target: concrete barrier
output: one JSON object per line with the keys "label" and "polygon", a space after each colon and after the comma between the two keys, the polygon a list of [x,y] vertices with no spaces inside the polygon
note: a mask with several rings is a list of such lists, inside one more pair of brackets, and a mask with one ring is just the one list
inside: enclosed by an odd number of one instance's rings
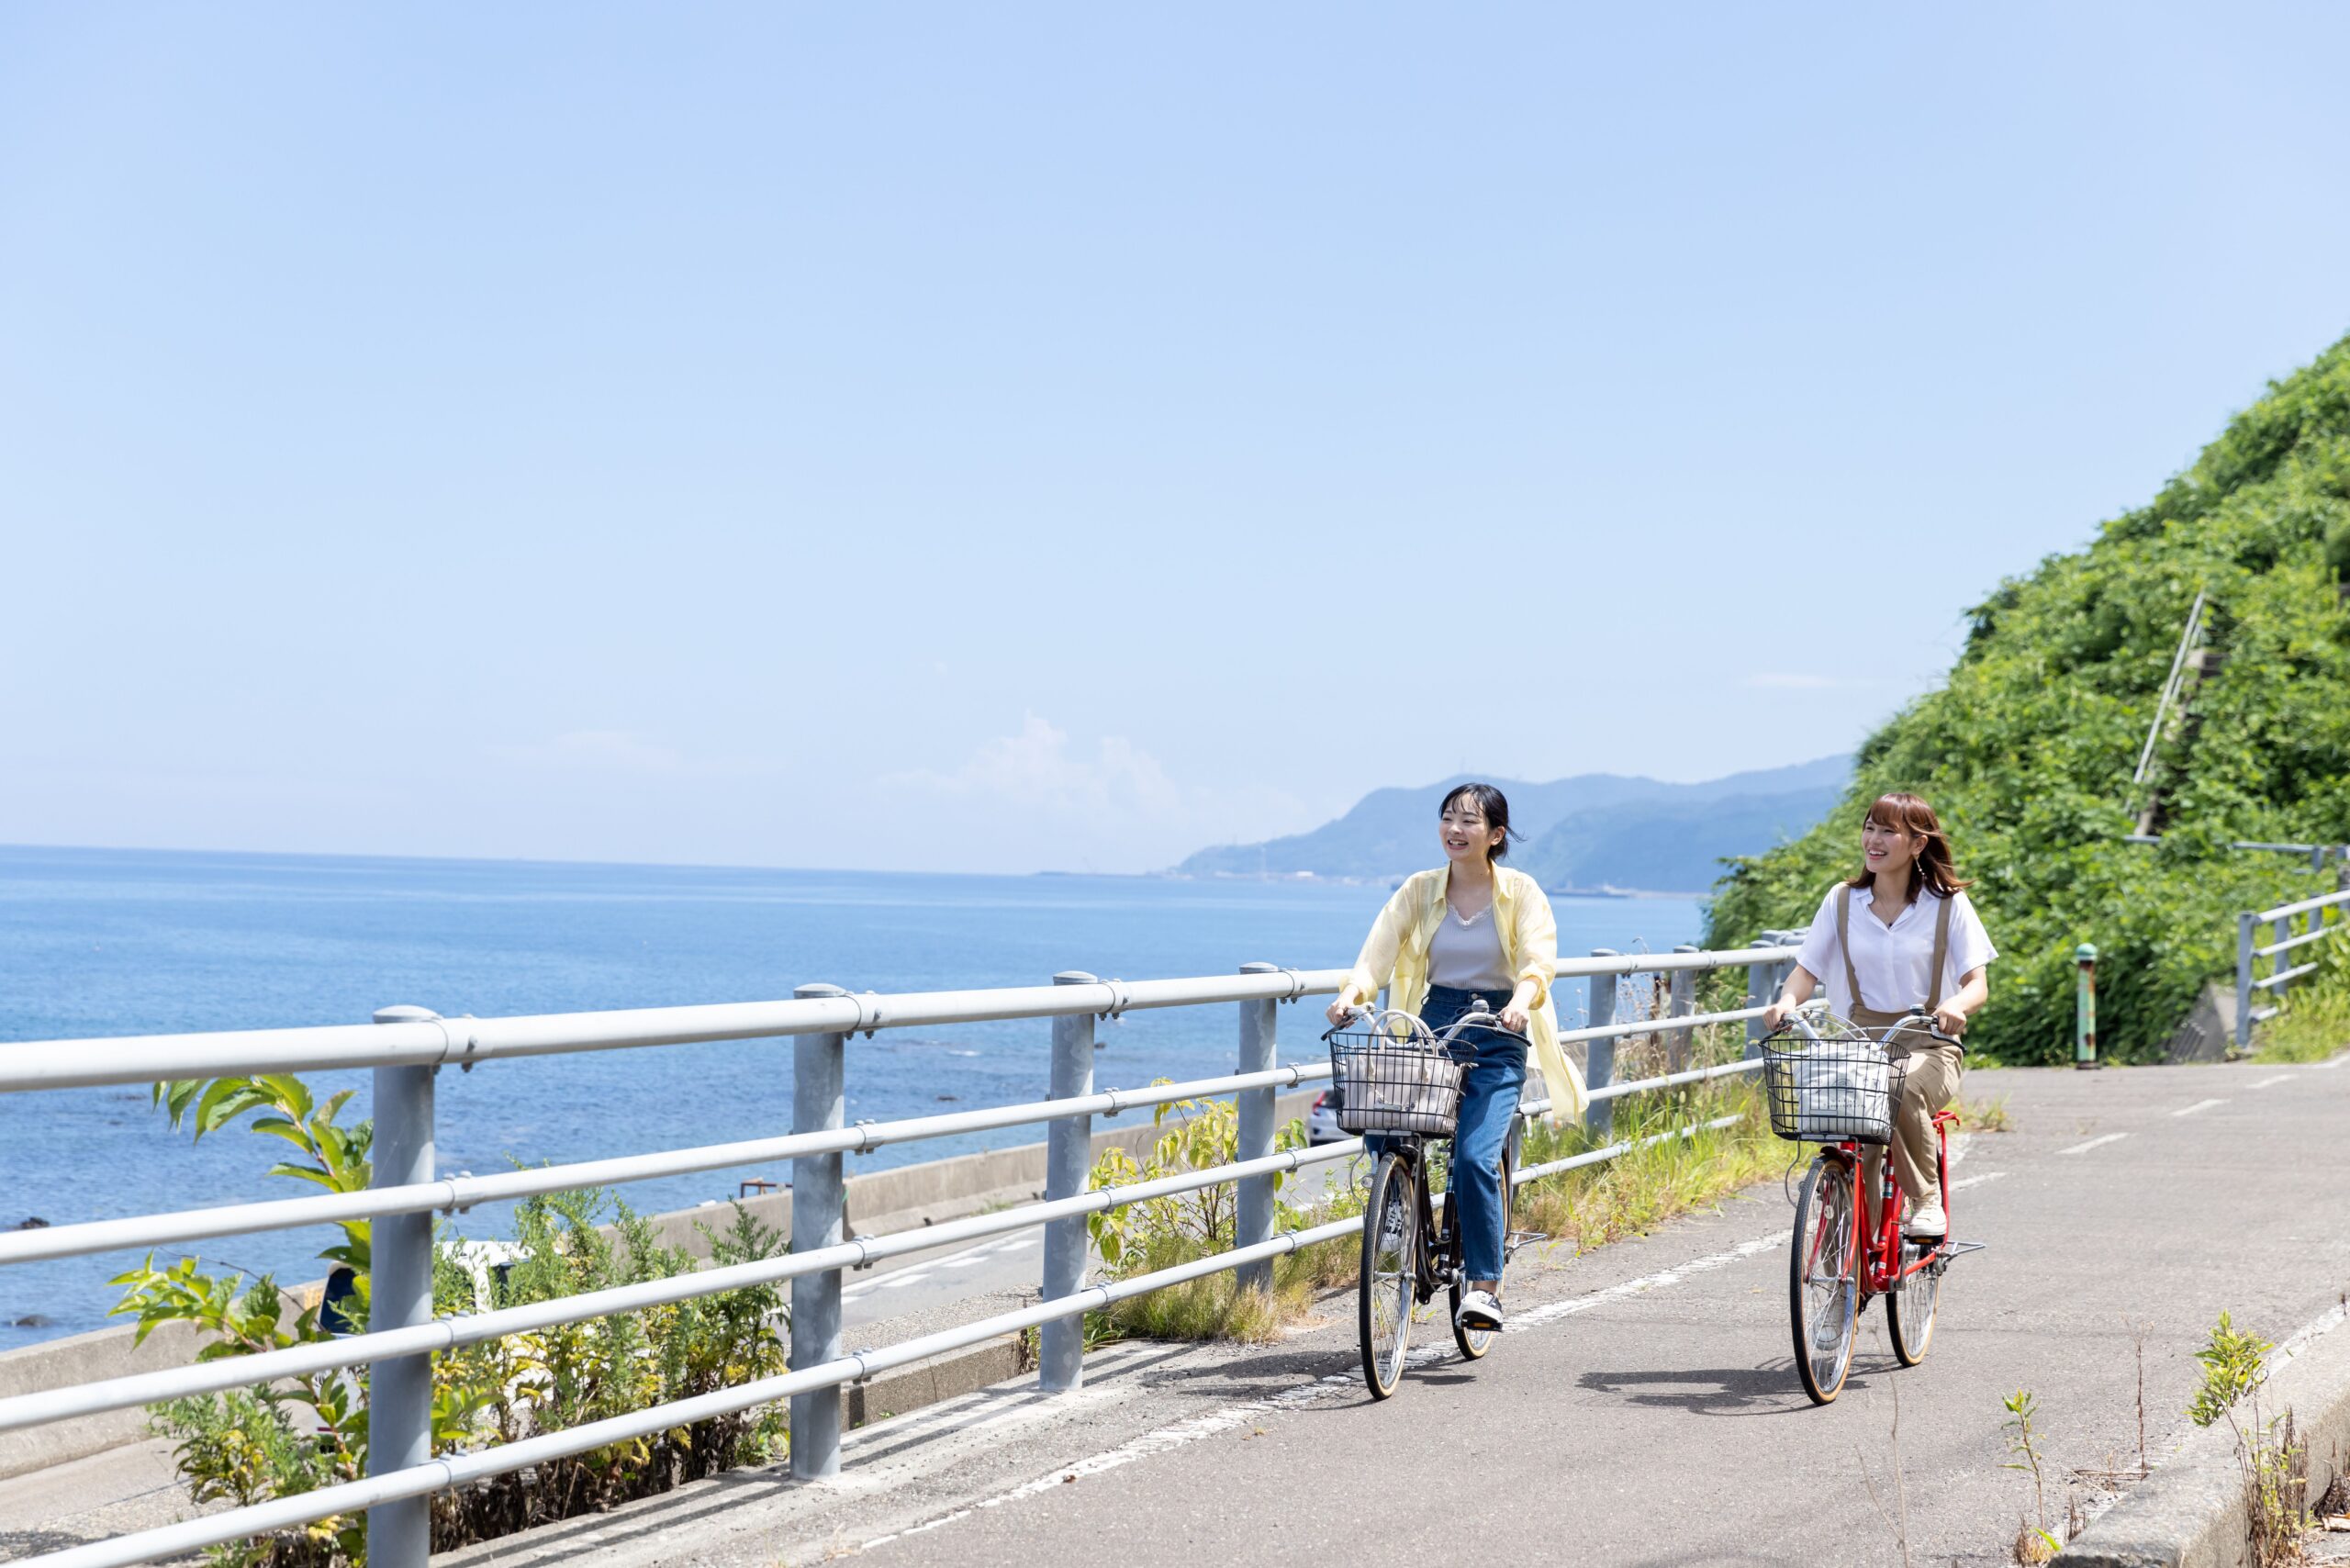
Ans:
{"label": "concrete barrier", "polygon": [[[2232,1429],[2224,1421],[2195,1433],[2179,1451],[2108,1510],[2053,1560],[2062,1568],[2244,1568],[2252,1562],[2244,1482]],[[2308,1452],[2307,1505],[2314,1505],[2350,1464],[2350,1328],[2337,1325],[2308,1343],[2290,1361],[2274,1369],[2257,1398],[2261,1417],[2273,1417],[2290,1410]],[[2238,1407],[2241,1417],[2249,1419],[2248,1404]]]}
{"label": "concrete barrier", "polygon": [[[1042,1142],[854,1175],[845,1183],[850,1234],[874,1235],[906,1230],[994,1207],[1032,1201],[1043,1196],[1046,1146]],[[203,1341],[187,1325],[167,1323],[135,1348],[132,1327],[102,1329],[0,1353],[0,1396],[36,1392],[191,1363]],[[0,1435],[0,1480],[144,1439],[148,1436],[145,1411],[131,1408]],[[964,1378],[980,1377],[972,1388],[1007,1377],[1009,1348],[992,1348],[950,1373],[928,1364],[905,1370],[872,1396],[874,1409],[914,1409],[918,1383],[965,1393]],[[655,1234],[662,1244],[707,1257],[708,1244],[699,1226],[719,1227],[732,1218],[723,1201],[652,1216]],[[1160,1136],[1147,1110],[1127,1113],[1119,1125],[1093,1136],[1094,1159],[1113,1147],[1139,1158]],[[744,1199],[744,1207],[763,1223],[789,1235],[791,1196],[788,1191]],[[1316,1092],[1305,1090],[1277,1100],[1277,1120],[1303,1117]],[[287,1290],[297,1302],[313,1304],[323,1286],[315,1282]],[[851,1395],[854,1425],[865,1419],[863,1391]]]}

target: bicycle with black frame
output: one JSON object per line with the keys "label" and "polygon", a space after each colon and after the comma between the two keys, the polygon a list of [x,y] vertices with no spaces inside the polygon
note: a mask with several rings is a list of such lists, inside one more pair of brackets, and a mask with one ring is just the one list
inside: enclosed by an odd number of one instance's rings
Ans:
{"label": "bicycle with black frame", "polygon": [[[1984,1245],[1942,1238],[1923,1241],[1902,1235],[1902,1198],[1888,1149],[1906,1061],[1887,1048],[1907,1033],[1956,1045],[1924,1009],[1916,1009],[1887,1028],[1861,1028],[1828,1015],[1820,1002],[1796,1011],[1762,1046],[1765,1092],[1773,1129],[1782,1138],[1821,1146],[1797,1190],[1790,1260],[1790,1309],[1796,1366],[1807,1396],[1820,1406],[1835,1400],[1851,1368],[1859,1316],[1874,1295],[1884,1295],[1894,1352],[1903,1367],[1917,1366],[1927,1355],[1938,1316],[1942,1279],[1952,1260]],[[1957,1114],[1945,1107],[1933,1112],[1940,1189],[1947,1210],[1951,1201],[1947,1132]],[[1860,1198],[1864,1193],[1863,1148],[1879,1150],[1874,1224]]]}
{"label": "bicycle with black frame", "polygon": [[[1366,1385],[1376,1399],[1388,1398],[1400,1385],[1415,1310],[1448,1291],[1457,1347],[1467,1361],[1483,1358],[1498,1330],[1464,1326],[1459,1312],[1466,1283],[1458,1206],[1432,1190],[1439,1144],[1454,1137],[1472,1048],[1464,1042],[1472,1031],[1488,1031],[1522,1043],[1525,1036],[1505,1029],[1481,997],[1439,1036],[1412,1014],[1364,1008],[1322,1036],[1330,1046],[1337,1123],[1346,1133],[1381,1135],[1383,1148],[1371,1174],[1364,1215],[1359,1299],[1360,1342]],[[1525,1121],[1516,1111],[1501,1155],[1500,1175],[1505,1232],[1503,1262],[1529,1238],[1513,1231],[1516,1163]]]}

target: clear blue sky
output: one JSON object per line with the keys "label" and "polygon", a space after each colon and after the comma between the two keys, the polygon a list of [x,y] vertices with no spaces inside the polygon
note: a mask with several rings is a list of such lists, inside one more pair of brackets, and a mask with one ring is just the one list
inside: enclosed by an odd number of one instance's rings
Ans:
{"label": "clear blue sky", "polygon": [[1606,768],[1691,779],[1841,750],[1947,668],[1968,604],[2150,494],[2238,409],[2350,327],[2350,12],[2342,7],[1560,6],[98,6],[17,2],[0,30],[0,841],[961,869],[1150,868],[1202,845],[1309,827],[1370,788],[1469,768],[1526,778]]}

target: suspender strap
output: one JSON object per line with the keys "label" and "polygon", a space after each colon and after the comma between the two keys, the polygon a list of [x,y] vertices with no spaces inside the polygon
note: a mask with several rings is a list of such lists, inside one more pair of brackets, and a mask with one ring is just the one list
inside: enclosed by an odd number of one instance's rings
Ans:
{"label": "suspender strap", "polygon": [[1949,934],[1955,892],[1941,899],[1937,915],[1931,961],[1930,994],[1925,1007],[1930,1013],[1941,1006],[1948,952]]}
{"label": "suspender strap", "polygon": [[1847,973],[1848,991],[1856,1009],[1866,1007],[1852,960],[1850,935],[1850,905],[1852,890],[1849,884],[1839,886],[1836,901],[1836,915],[1839,946]]}

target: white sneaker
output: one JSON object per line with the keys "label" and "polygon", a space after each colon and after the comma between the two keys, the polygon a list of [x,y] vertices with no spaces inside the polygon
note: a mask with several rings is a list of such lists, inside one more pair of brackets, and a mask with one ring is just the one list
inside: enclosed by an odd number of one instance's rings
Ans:
{"label": "white sneaker", "polygon": [[1904,1227],[1904,1233],[1908,1236],[1933,1238],[1942,1238],[1947,1231],[1947,1219],[1942,1204],[1938,1199],[1918,1205],[1910,1215]]}
{"label": "white sneaker", "polygon": [[1400,1204],[1393,1204],[1385,1210],[1380,1245],[1387,1250],[1400,1250],[1404,1245],[1410,1221],[1409,1210]]}
{"label": "white sneaker", "polygon": [[1455,1321],[1457,1327],[1471,1330],[1498,1331],[1504,1327],[1504,1314],[1497,1297],[1491,1292],[1481,1289],[1472,1289],[1464,1293]]}

